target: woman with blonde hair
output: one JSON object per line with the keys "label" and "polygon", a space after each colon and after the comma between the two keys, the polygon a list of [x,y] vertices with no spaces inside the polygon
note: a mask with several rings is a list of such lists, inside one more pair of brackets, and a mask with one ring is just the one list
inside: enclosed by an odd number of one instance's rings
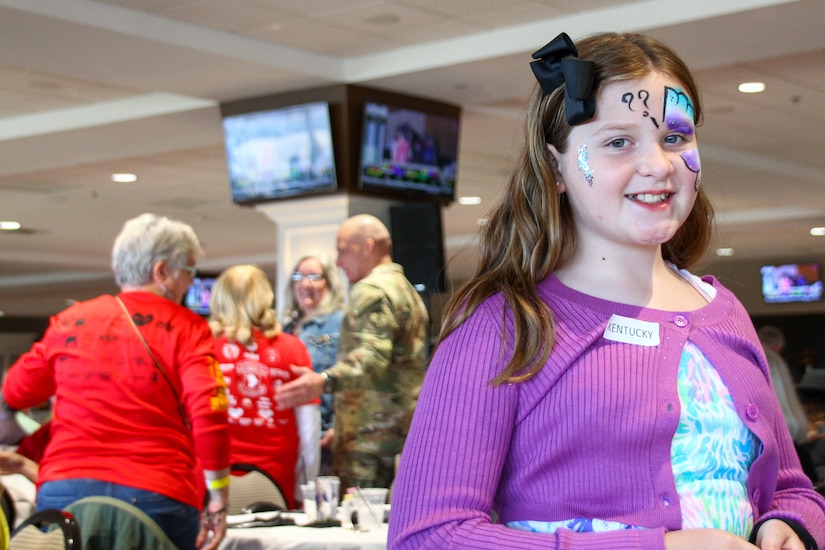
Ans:
{"label": "woman with blonde hair", "polygon": [[[343,319],[345,295],[344,286],[337,267],[330,255],[319,251],[313,251],[302,255],[298,260],[290,277],[291,283],[287,290],[288,305],[284,330],[297,336],[306,346],[312,360],[313,371],[321,373],[335,363],[337,354],[341,323]],[[321,399],[321,442],[322,452],[321,473],[326,475],[332,474],[332,443],[334,435],[334,403],[332,394],[322,394]]]}
{"label": "woman with blonde hair", "polygon": [[311,362],[306,348],[296,337],[282,332],[273,308],[274,293],[266,274],[256,265],[240,265],[229,268],[218,277],[212,289],[209,324],[216,338],[215,353],[228,386],[229,396],[228,411],[231,441],[231,462],[252,464],[264,470],[278,483],[290,507],[294,509],[296,484],[317,477],[319,465],[319,440],[320,420],[318,403],[309,403],[290,409],[279,407],[273,397],[278,386],[293,379],[292,366],[309,366]]}

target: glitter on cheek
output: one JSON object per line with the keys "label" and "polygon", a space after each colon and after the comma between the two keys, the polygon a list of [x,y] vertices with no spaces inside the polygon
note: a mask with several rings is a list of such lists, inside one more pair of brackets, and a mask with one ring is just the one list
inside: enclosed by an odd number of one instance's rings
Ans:
{"label": "glitter on cheek", "polygon": [[701,182],[701,164],[698,149],[695,148],[684,152],[680,155],[687,168],[692,172],[696,174],[695,184],[695,189],[697,192]]}
{"label": "glitter on cheek", "polygon": [[578,168],[591,188],[593,185],[593,173],[589,163],[589,153],[587,145],[579,145],[577,149],[578,156],[577,157]]}

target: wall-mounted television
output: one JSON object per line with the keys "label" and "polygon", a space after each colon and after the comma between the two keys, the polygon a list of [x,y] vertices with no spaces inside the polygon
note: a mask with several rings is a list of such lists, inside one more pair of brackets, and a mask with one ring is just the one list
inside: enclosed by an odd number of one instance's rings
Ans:
{"label": "wall-mounted television", "polygon": [[281,199],[332,192],[337,189],[333,135],[330,120],[330,105],[325,100],[227,115],[222,119],[233,203],[242,204],[252,204]]}
{"label": "wall-mounted television", "polygon": [[359,191],[396,198],[422,199],[449,202],[455,198],[459,139],[459,110],[428,109],[426,102],[404,104],[403,100],[390,100],[376,100],[368,99],[364,101],[361,131],[359,174],[356,179],[356,186]]}
{"label": "wall-mounted television", "polygon": [[823,297],[823,285],[821,265],[817,261],[807,263],[793,263],[777,265],[765,265],[761,267],[762,292],[763,300],[767,303],[783,303],[820,301]]}
{"label": "wall-mounted television", "polygon": [[193,279],[193,283],[188,289],[183,300],[183,305],[196,313],[205,316],[210,315],[210,303],[212,288],[217,277],[205,277],[201,276]]}

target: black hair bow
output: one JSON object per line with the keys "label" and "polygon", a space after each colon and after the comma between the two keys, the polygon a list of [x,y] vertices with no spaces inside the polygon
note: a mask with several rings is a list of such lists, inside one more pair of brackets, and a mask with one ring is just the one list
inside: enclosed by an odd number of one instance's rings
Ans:
{"label": "black hair bow", "polygon": [[563,83],[565,84],[565,112],[567,120],[570,125],[576,125],[585,122],[595,115],[595,98],[593,94],[593,87],[595,75],[595,64],[590,61],[584,61],[577,58],[578,52],[573,42],[566,33],[561,33],[544,47],[531,55],[536,61],[531,62],[531,68],[545,94],[550,94]]}

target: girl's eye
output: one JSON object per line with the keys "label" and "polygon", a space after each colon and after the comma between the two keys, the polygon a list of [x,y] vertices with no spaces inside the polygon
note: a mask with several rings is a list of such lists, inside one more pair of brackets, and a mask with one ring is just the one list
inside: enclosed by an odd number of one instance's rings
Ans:
{"label": "girl's eye", "polygon": [[664,142],[668,144],[678,144],[684,141],[685,141],[685,137],[681,135],[677,134],[672,134],[665,137]]}
{"label": "girl's eye", "polygon": [[626,146],[629,144],[629,140],[625,138],[615,138],[608,143],[609,147],[617,148],[621,148]]}

